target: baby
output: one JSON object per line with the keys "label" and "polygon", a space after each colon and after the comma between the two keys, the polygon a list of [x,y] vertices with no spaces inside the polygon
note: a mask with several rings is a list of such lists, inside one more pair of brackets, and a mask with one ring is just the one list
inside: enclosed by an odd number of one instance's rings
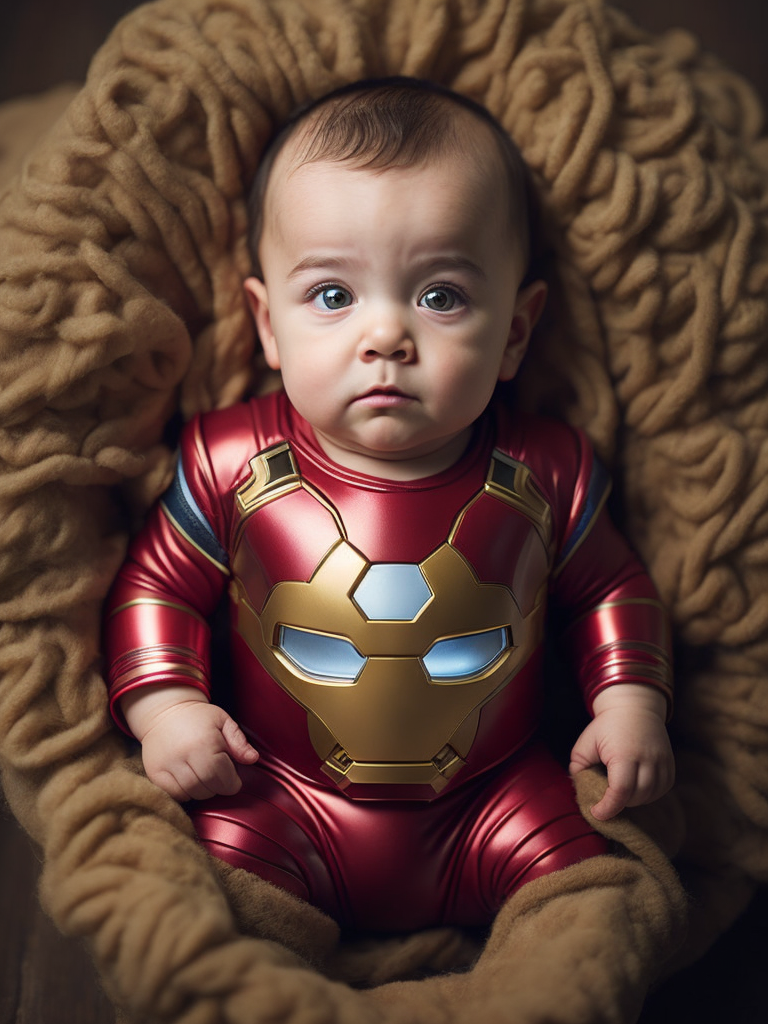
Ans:
{"label": "baby", "polygon": [[[578,811],[569,775],[535,737],[541,716],[543,641],[548,605],[566,625],[562,639],[592,718],[572,749],[570,772],[602,762],[609,786],[592,813],[600,820],[663,795],[673,781],[673,760],[665,726],[672,694],[665,618],[650,579],[606,516],[608,481],[583,434],[557,422],[515,413],[493,398],[496,385],[517,375],[546,296],[545,283],[528,277],[529,235],[525,170],[515,146],[485,109],[423,81],[392,79],[349,86],[304,109],[283,129],[267,154],[254,185],[252,246],[256,273],[245,285],[268,365],[281,373],[285,390],[196,418],[183,432],[176,479],[133,544],[112,593],[105,637],[113,712],[120,725],[140,741],[147,776],[189,808],[198,836],[212,853],[314,903],[345,925],[376,930],[489,923],[507,897],[529,880],[607,849]],[[209,618],[228,588],[235,717],[211,701]]]}

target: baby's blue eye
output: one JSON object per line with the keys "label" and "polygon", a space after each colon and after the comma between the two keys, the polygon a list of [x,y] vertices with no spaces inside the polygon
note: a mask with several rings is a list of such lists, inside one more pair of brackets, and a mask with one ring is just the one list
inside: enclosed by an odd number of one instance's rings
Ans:
{"label": "baby's blue eye", "polygon": [[433,311],[440,312],[445,312],[452,311],[460,303],[461,299],[459,295],[453,288],[445,287],[435,287],[426,291],[419,300],[419,304]]}
{"label": "baby's blue eye", "polygon": [[352,295],[348,290],[342,287],[336,285],[323,288],[314,294],[312,298],[312,303],[315,308],[324,311],[332,311],[344,308],[352,303]]}

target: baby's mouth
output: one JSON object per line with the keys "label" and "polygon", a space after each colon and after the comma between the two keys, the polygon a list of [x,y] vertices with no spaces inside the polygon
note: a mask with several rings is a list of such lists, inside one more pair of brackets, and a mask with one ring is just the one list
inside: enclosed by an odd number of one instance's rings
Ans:
{"label": "baby's mouth", "polygon": [[371,388],[359,396],[354,402],[376,408],[393,408],[407,404],[414,400],[412,396],[395,386],[378,385]]}

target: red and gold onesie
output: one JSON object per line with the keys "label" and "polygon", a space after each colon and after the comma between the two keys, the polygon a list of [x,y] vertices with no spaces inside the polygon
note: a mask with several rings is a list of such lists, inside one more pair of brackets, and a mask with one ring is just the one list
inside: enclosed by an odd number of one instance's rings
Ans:
{"label": "red and gold onesie", "polygon": [[105,638],[113,712],[120,723],[119,699],[137,686],[187,684],[211,695],[209,616],[228,590],[236,718],[261,756],[256,765],[237,768],[244,783],[239,794],[193,803],[189,810],[201,841],[219,858],[250,870],[317,905],[345,925],[375,929],[406,929],[444,924],[481,925],[490,921],[509,894],[533,878],[605,850],[605,844],[578,813],[569,776],[535,737],[541,714],[543,637],[548,604],[569,622],[563,637],[589,709],[598,692],[617,682],[645,683],[671,693],[666,619],[650,580],[603,510],[609,484],[584,435],[562,424],[493,407],[477,422],[469,449],[456,465],[433,477],[399,483],[357,474],[330,461],[318,447],[312,431],[281,392],[196,418],[183,433],[176,479],[133,544],[111,595]]}

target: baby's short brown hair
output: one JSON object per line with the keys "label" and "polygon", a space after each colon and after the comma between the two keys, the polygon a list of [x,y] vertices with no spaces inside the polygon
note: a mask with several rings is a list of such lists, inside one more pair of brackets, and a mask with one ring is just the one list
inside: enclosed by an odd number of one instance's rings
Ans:
{"label": "baby's short brown hair", "polygon": [[280,151],[298,129],[306,129],[300,141],[298,161],[302,164],[320,161],[348,162],[359,168],[383,170],[389,167],[412,167],[451,153],[467,155],[466,140],[455,117],[457,108],[468,112],[487,126],[495,143],[506,180],[505,196],[510,222],[519,241],[525,267],[530,262],[533,198],[528,171],[517,147],[495,118],[483,107],[467,97],[425,80],[403,77],[392,77],[351,83],[298,108],[282,127],[266,149],[252,186],[249,202],[251,231],[249,241],[254,273],[261,275],[258,251],[264,224],[264,205],[270,173]]}

